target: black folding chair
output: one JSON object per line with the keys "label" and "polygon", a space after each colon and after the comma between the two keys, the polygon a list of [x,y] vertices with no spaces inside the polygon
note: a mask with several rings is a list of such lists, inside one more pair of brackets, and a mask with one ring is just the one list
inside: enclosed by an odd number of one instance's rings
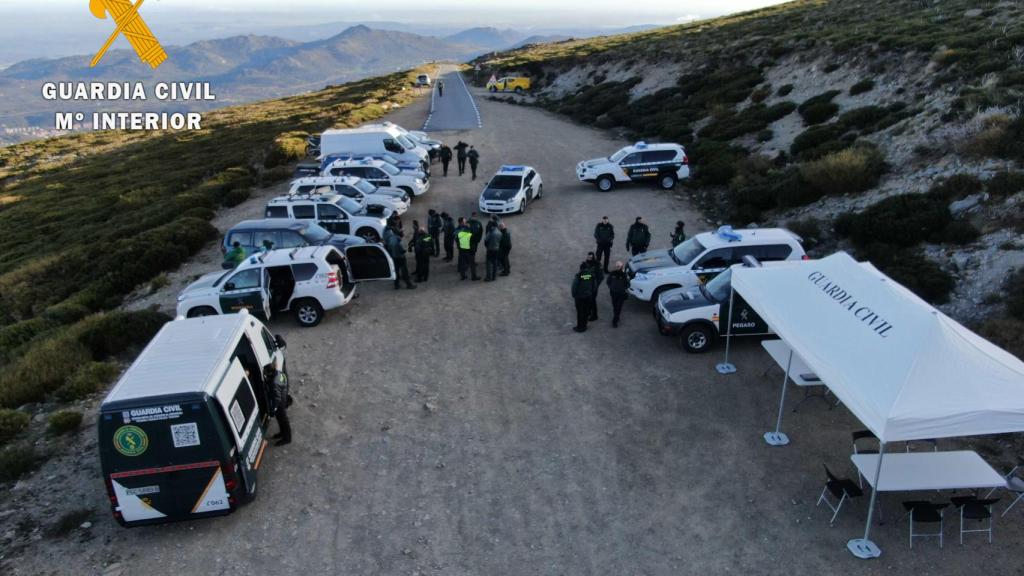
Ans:
{"label": "black folding chair", "polygon": [[[943,511],[950,503],[935,503],[927,501],[904,501],[902,504],[910,519],[909,523],[910,537],[910,547],[912,550],[914,537],[938,537],[941,549],[943,542],[943,530],[944,526]],[[915,522],[920,523],[939,523],[939,531],[934,533],[915,533],[914,528]]]}
{"label": "black folding chair", "polygon": [[[973,532],[988,532],[988,542],[992,543],[992,531],[993,523],[992,506],[1000,499],[979,499],[973,496],[951,497],[952,505],[960,510],[960,544],[963,545],[963,534]],[[964,520],[974,520],[980,522],[988,521],[988,528],[964,530]]]}
{"label": "black folding chair", "polygon": [[[854,483],[850,480],[845,478],[839,478],[832,474],[828,467],[824,466],[827,478],[826,483],[822,491],[816,504],[818,507],[823,501],[833,511],[833,515],[830,520],[830,525],[832,525],[844,503],[849,499],[863,496],[863,491]],[[829,493],[837,501],[834,505],[828,498]]]}
{"label": "black folding chair", "polygon": [[[869,439],[875,441],[871,444],[876,447],[878,444],[877,436],[869,430],[864,429],[852,432],[851,434],[854,454],[878,454],[878,448],[860,448],[858,444],[859,441]],[[863,490],[863,476],[858,472],[858,484]]]}

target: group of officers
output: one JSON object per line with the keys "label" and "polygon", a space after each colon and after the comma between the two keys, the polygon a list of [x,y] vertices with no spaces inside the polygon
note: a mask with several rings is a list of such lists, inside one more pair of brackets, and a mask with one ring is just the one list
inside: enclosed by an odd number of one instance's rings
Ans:
{"label": "group of officers", "polygon": [[[459,217],[457,221],[449,214],[430,209],[425,227],[414,219],[412,236],[407,245],[403,241],[404,234],[401,218],[394,213],[389,220],[383,239],[384,246],[394,262],[396,274],[393,287],[398,290],[403,282],[408,290],[417,288],[410,275],[406,253],[411,250],[415,259],[415,269],[412,275],[417,283],[429,281],[430,258],[440,256],[442,245],[445,253],[444,262],[450,262],[455,258],[456,248],[458,257],[457,268],[462,280],[483,281],[495,281],[498,276],[508,276],[511,272],[509,256],[512,248],[511,234],[506,225],[496,216],[492,215],[485,226],[478,218],[477,212],[473,212],[469,218]],[[478,273],[476,257],[481,243],[485,252],[485,275],[482,279]]]}

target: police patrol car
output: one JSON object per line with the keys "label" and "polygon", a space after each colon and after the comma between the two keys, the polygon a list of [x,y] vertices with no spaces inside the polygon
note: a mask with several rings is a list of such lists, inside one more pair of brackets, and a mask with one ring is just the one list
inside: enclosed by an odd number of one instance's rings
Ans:
{"label": "police patrol car", "polygon": [[503,165],[485,186],[479,198],[479,208],[481,212],[488,213],[505,214],[515,212],[524,213],[528,204],[537,199],[541,198],[543,191],[543,184],[540,176],[532,167],[515,165]]}
{"label": "police patrol car", "polygon": [[351,160],[359,158],[370,158],[384,161],[396,167],[409,175],[422,179],[427,179],[430,175],[429,171],[424,171],[422,163],[414,162],[404,161],[391,154],[385,153],[381,154],[359,155],[358,156],[350,152],[343,152],[324,155],[321,159],[313,176],[318,175],[325,175],[324,173],[331,164],[338,160]]}
{"label": "police patrol car", "polygon": [[424,177],[407,173],[387,162],[368,157],[356,159],[340,159],[333,162],[324,169],[323,176],[339,176],[346,175],[362,178],[379,187],[391,187],[400,189],[416,197],[429,191],[429,181]]}
{"label": "police patrol car", "polygon": [[762,262],[806,259],[800,237],[785,229],[779,228],[747,229],[735,231],[729,226],[722,226],[717,231],[700,233],[688,239],[674,248],[654,250],[636,255],[629,260],[626,270],[631,279],[629,293],[642,301],[657,301],[657,296],[665,290],[682,287],[692,289],[708,281],[734,264],[741,263],[745,256],[753,256]]}
{"label": "police patrol car", "polygon": [[177,316],[196,317],[237,312],[244,309],[262,319],[269,319],[280,313],[291,311],[300,326],[309,327],[319,324],[325,311],[346,305],[355,296],[355,283],[370,280],[394,280],[394,263],[380,244],[363,244],[348,247],[341,251],[332,246],[313,246],[265,252],[251,256],[232,270],[208,274],[191,284],[178,296]]}
{"label": "police patrol car", "polygon": [[672,189],[678,180],[689,178],[688,158],[682,145],[670,143],[648,144],[642,141],[621,149],[609,157],[583,161],[577,165],[577,176],[580,181],[593,183],[602,191],[610,191],[617,183],[636,182],[655,182],[663,189]]}
{"label": "police patrol car", "polygon": [[[749,257],[741,264],[734,265],[705,284],[694,287],[672,289],[661,294],[656,304],[655,317],[659,330],[663,334],[678,337],[684,350],[693,353],[705,352],[712,348],[718,337],[727,333],[736,336],[768,335],[773,333],[767,324],[739,294],[731,293],[731,278],[733,270],[738,267],[781,266],[794,265],[786,262],[773,262],[761,263],[755,258]],[[732,300],[730,317],[730,295]]]}
{"label": "police patrol car", "polygon": [[370,214],[356,201],[341,195],[332,193],[320,194],[315,189],[312,193],[280,196],[269,201],[265,208],[265,218],[288,218],[300,220],[312,220],[330,232],[337,234],[354,234],[374,243],[379,242],[383,235],[387,220],[391,213],[390,208],[379,214]]}
{"label": "police patrol car", "polygon": [[409,204],[403,197],[408,198],[405,192],[397,189],[380,188],[362,179],[350,176],[330,177],[315,177],[301,178],[291,181],[289,195],[305,195],[313,193],[331,193],[338,194],[354,200],[364,207],[370,213],[382,214],[387,208],[401,215],[407,211]]}

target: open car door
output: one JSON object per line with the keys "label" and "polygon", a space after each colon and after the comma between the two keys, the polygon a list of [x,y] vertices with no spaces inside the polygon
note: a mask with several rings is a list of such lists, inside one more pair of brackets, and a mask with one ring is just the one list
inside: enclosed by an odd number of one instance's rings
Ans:
{"label": "open car door", "polygon": [[380,244],[364,244],[345,247],[345,254],[349,264],[349,274],[351,282],[360,282],[374,280],[394,280],[396,276],[394,264],[391,258]]}

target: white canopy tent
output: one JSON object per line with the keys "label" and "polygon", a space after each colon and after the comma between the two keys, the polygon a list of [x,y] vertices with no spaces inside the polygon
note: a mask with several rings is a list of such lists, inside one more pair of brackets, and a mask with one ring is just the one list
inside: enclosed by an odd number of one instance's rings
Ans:
{"label": "white canopy tent", "polygon": [[[1024,431],[1024,363],[938,311],[869,264],[861,264],[842,251],[824,259],[805,262],[796,266],[748,268],[740,267],[733,269],[732,287],[880,441],[883,454],[886,442]],[[875,494],[873,490],[864,539],[849,542],[850,550],[863,557],[878,556],[879,550],[868,539]]]}

